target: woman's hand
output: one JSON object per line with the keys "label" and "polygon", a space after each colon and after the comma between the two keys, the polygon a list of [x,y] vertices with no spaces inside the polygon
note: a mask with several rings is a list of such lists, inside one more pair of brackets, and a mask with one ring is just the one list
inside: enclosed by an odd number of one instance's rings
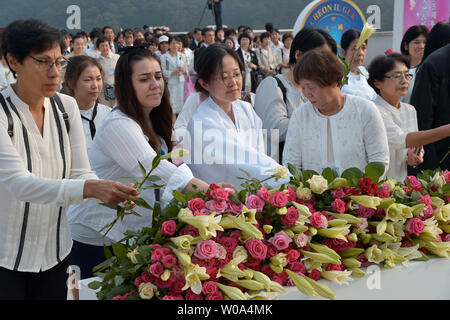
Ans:
{"label": "woman's hand", "polygon": [[124,184],[116,181],[108,180],[86,180],[84,187],[83,198],[95,198],[103,202],[103,203],[112,205],[129,200],[136,199],[139,195],[139,193],[132,183]]}
{"label": "woman's hand", "polygon": [[229,183],[224,182],[216,184],[221,188],[232,188],[233,190],[234,186],[234,185]]}
{"label": "woman's hand", "polygon": [[424,162],[423,158],[419,155],[417,155],[414,149],[409,149],[408,151],[407,160],[407,164],[410,166],[416,167]]}

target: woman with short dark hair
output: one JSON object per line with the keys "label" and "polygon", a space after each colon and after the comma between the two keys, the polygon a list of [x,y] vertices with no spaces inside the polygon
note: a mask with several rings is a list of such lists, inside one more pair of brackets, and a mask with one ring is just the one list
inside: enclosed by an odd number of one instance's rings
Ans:
{"label": "woman with short dark hair", "polygon": [[283,156],[283,164],[291,163],[302,170],[313,170],[320,174],[325,168],[331,168],[340,173],[349,168],[356,167],[363,171],[369,162],[382,162],[387,169],[389,162],[389,152],[387,140],[382,118],[373,102],[356,96],[346,95],[341,92],[340,87],[343,77],[343,70],[342,65],[337,56],[328,51],[320,50],[311,50],[303,55],[296,64],[294,70],[295,81],[301,86],[303,93],[309,102],[296,109],[293,114],[289,124]]}
{"label": "woman with short dark hair", "polygon": [[239,57],[245,68],[244,81],[243,86],[243,90],[250,92],[255,92],[257,85],[257,72],[259,65],[257,57],[255,52],[251,50],[252,39],[250,35],[246,33],[242,33],[238,39],[239,43],[239,47],[236,51]]}
{"label": "woman with short dark hair", "polygon": [[400,101],[403,96],[407,93],[412,76],[409,72],[409,59],[403,55],[399,54],[391,54],[387,56],[378,56],[372,62],[369,68],[369,83],[374,89],[378,95],[374,102],[375,102],[383,118],[389,143],[390,163],[387,177],[403,181],[407,175],[407,165],[412,166],[419,166],[423,161],[423,154],[422,147],[450,136],[450,124],[429,130],[423,131],[418,131],[417,117],[415,107]]}
{"label": "woman with short dark hair", "polygon": [[91,170],[87,154],[81,119],[75,98],[56,93],[61,71],[66,63],[61,53],[59,32],[42,21],[29,19],[12,22],[3,32],[2,53],[18,81],[0,93],[0,200],[2,207],[0,219],[0,299],[67,299],[67,271],[72,244],[72,240],[66,215],[65,207],[71,204],[80,204],[87,198],[96,198],[105,203],[113,204],[137,197],[138,193],[132,186],[109,180],[100,180]]}

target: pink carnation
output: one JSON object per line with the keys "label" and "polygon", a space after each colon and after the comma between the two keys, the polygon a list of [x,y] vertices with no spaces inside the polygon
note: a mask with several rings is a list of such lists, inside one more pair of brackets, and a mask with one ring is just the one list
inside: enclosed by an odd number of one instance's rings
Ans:
{"label": "pink carnation", "polygon": [[332,194],[334,199],[340,199],[346,196],[346,195],[342,188],[339,188],[335,190]]}
{"label": "pink carnation", "polygon": [[281,216],[281,221],[283,225],[288,227],[293,226],[295,225],[298,219],[299,215],[298,210],[294,207],[289,207],[286,214]]}
{"label": "pink carnation", "polygon": [[245,242],[245,246],[248,251],[253,258],[262,260],[266,258],[268,248],[267,247],[262,241],[255,239],[250,239]]}
{"label": "pink carnation", "polygon": [[335,199],[331,205],[333,210],[338,213],[343,213],[347,211],[347,206],[345,202],[339,199]]}
{"label": "pink carnation", "polygon": [[212,240],[206,240],[198,243],[196,247],[194,255],[198,258],[204,260],[212,259],[216,256],[218,252],[218,248],[216,243]]}
{"label": "pink carnation", "polygon": [[161,228],[161,234],[166,235],[170,235],[170,236],[174,234],[176,230],[176,222],[173,220],[163,221]]}
{"label": "pink carnation", "polygon": [[311,215],[310,220],[311,225],[317,228],[325,228],[328,226],[328,222],[325,216],[324,216],[319,212],[315,212]]}
{"label": "pink carnation", "polygon": [[299,251],[292,249],[291,251],[290,249],[286,256],[288,263],[293,263],[299,259],[300,255]]}
{"label": "pink carnation", "polygon": [[267,241],[270,243],[278,250],[283,250],[287,248],[292,241],[292,240],[284,231],[280,231]]}
{"label": "pink carnation", "polygon": [[259,212],[262,212],[265,204],[264,200],[263,200],[259,197],[256,195],[251,195],[246,198],[246,202],[245,203],[247,208],[250,209],[256,209],[258,213]]}
{"label": "pink carnation", "polygon": [[271,196],[270,201],[271,205],[275,207],[281,208],[285,206],[286,206],[287,202],[288,202],[288,198],[286,194],[282,192],[278,191],[277,191]]}
{"label": "pink carnation", "polygon": [[426,205],[427,206],[432,204],[432,200],[430,196],[428,195],[424,195],[426,196],[422,196],[418,201],[421,203]]}
{"label": "pink carnation", "polygon": [[406,229],[409,234],[415,234],[418,236],[421,234],[424,229],[424,224],[422,220],[418,218],[413,218],[409,219],[406,225]]}
{"label": "pink carnation", "polygon": [[266,187],[263,186],[258,190],[257,195],[265,202],[270,200],[271,195],[269,191]]}
{"label": "pink carnation", "polygon": [[450,183],[450,171],[446,170],[443,172],[443,175],[445,179],[446,183]]}
{"label": "pink carnation", "polygon": [[432,217],[434,213],[434,209],[433,209],[432,205],[426,205],[423,211],[420,216],[421,216],[423,220],[426,220]]}
{"label": "pink carnation", "polygon": [[218,213],[219,214],[224,212],[228,207],[228,205],[226,201],[222,200],[222,201],[211,200],[206,202],[206,207],[209,211]]}
{"label": "pink carnation", "polygon": [[376,195],[378,196],[376,197],[383,198],[388,198],[390,197],[390,193],[388,188],[387,187],[383,187],[378,190]]}
{"label": "pink carnation", "polygon": [[407,176],[404,181],[404,185],[407,186],[408,184],[408,180],[409,180],[411,188],[414,189],[420,189],[422,187],[420,182],[418,181],[416,177],[412,176]]}
{"label": "pink carnation", "polygon": [[295,191],[289,186],[287,190],[288,190],[288,201],[293,202],[297,200],[297,196]]}

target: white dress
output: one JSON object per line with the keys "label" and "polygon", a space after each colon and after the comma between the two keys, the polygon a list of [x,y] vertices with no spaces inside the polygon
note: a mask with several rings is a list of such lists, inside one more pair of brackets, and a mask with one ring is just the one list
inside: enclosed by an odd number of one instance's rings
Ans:
{"label": "white dress", "polygon": [[[183,141],[183,148],[190,150],[190,154],[184,160],[189,166],[195,176],[209,183],[229,182],[233,184],[236,189],[240,189],[241,180],[237,179],[246,175],[238,169],[243,169],[250,173],[252,177],[263,179],[268,177],[267,170],[276,168],[280,165],[265,154],[262,130],[262,123],[250,104],[241,100],[237,100],[232,103],[232,110],[234,114],[235,124],[229,117],[214,101],[210,96],[197,109],[188,125],[187,134]],[[277,184],[285,183],[289,180],[281,181]],[[275,183],[269,180],[270,185]]]}
{"label": "white dress", "polygon": [[[93,169],[101,179],[117,180],[124,183],[135,182],[131,179],[123,179],[123,177],[143,177],[138,161],[149,171],[156,153],[150,145],[139,124],[118,110],[114,110],[109,113],[98,128],[89,154],[89,158]],[[72,206],[68,216],[73,239],[82,243],[99,246],[121,240],[125,231],[130,230],[138,231],[145,226],[151,226],[152,216],[152,211],[139,207],[134,208],[141,216],[128,215],[123,221],[116,224],[105,238],[98,232],[107,224],[113,221],[116,216],[116,211],[100,205],[95,201],[89,200],[82,206]],[[161,200],[163,205],[172,198],[172,190],[182,191],[194,176],[186,165],[177,166],[163,159],[153,174],[162,179],[156,183],[166,185],[165,189],[161,191]],[[155,199],[154,189],[141,190],[141,197],[153,206]],[[167,153],[167,147],[163,142],[162,148]]]}
{"label": "white dress", "polygon": [[367,80],[369,76],[368,71],[362,66],[360,66],[359,69],[361,72],[361,74],[356,75],[351,72],[349,73],[349,77],[348,84],[343,86],[341,90],[344,94],[348,94],[357,96],[373,101],[377,96],[377,95],[373,88],[368,84]]}
{"label": "white dress", "polygon": [[168,88],[170,95],[170,100],[174,114],[180,113],[184,103],[184,87],[185,75],[181,73],[178,75],[170,75],[175,71],[181,66],[188,72],[188,64],[186,56],[178,52],[176,56],[171,56],[169,51],[161,56],[161,62],[162,70],[164,75],[168,81]]}
{"label": "white dress", "polygon": [[295,109],[308,101],[292,82],[283,75],[277,75],[286,89],[286,104],[284,101],[282,91],[279,87],[276,80],[272,77],[268,77],[261,82],[256,91],[255,102],[255,111],[261,119],[267,136],[267,154],[277,161],[279,160],[279,156],[278,143],[285,141],[290,118]]}
{"label": "white dress", "polygon": [[346,95],[346,100],[341,111],[333,116],[324,116],[309,102],[295,110],[290,121],[283,156],[283,164],[292,163],[302,170],[314,170],[320,174],[325,168],[330,167],[336,169],[340,173],[349,168],[356,167],[363,171],[369,162],[382,162],[387,168],[389,164],[389,149],[386,134],[381,116],[374,103],[365,99],[350,95]]}
{"label": "white dress", "polygon": [[388,139],[390,156],[390,162],[389,169],[387,173],[387,178],[393,178],[399,181],[403,181],[407,175],[407,164],[406,162],[408,149],[406,146],[406,137],[409,133],[418,131],[417,115],[414,107],[401,101],[399,110],[387,102],[380,96],[377,96],[376,100],[374,101],[383,119]]}

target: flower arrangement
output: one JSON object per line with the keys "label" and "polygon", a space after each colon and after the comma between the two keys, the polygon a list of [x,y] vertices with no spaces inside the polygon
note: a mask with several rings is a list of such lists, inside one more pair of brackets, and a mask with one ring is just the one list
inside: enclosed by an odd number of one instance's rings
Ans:
{"label": "flower arrangement", "polygon": [[[272,299],[284,291],[283,286],[295,286],[307,296],[319,295],[328,299],[336,299],[335,294],[320,279],[348,285],[352,278],[365,276],[364,268],[373,263],[389,268],[415,260],[428,260],[428,254],[448,258],[450,250],[450,171],[425,171],[419,178],[407,177],[404,182],[380,179],[384,172],[384,165],[372,162],[362,171],[356,168],[348,169],[339,176],[332,169],[325,169],[321,174],[307,170],[301,172],[289,164],[290,182],[274,189],[245,172],[241,191],[212,184],[207,192],[181,194],[175,191],[173,201],[163,209],[156,203],[153,208],[152,226],[137,232],[127,232],[122,242],[112,244],[113,252],[105,248],[106,260],[94,269],[103,281],[95,281],[88,285],[92,289],[101,289],[97,294],[98,298],[112,300],[152,299],[171,300]],[[277,179],[288,176],[287,168],[279,168],[271,175]]]}

